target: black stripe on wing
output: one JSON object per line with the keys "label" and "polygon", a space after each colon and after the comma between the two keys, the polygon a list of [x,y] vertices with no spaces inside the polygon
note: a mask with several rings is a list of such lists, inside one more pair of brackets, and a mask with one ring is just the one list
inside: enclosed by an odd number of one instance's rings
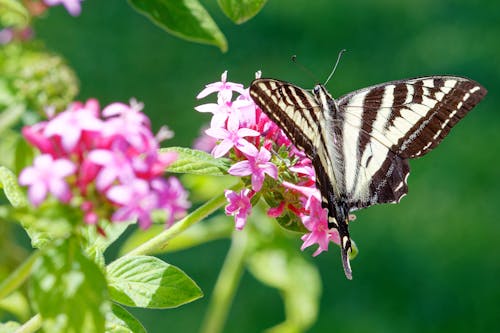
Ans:
{"label": "black stripe on wing", "polygon": [[318,115],[321,115],[321,110],[315,100],[307,91],[283,81],[271,79],[255,79],[250,86],[250,96],[262,111],[275,123],[281,128],[296,147],[303,150],[308,154],[316,156],[316,148],[313,144],[315,135],[318,135],[317,129]]}

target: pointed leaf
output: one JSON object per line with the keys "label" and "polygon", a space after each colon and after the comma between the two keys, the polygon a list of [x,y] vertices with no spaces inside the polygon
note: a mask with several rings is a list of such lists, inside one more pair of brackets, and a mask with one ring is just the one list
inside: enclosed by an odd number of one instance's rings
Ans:
{"label": "pointed leaf", "polygon": [[201,290],[192,279],[177,267],[170,265],[155,257],[149,256],[125,256],[111,263],[108,267],[108,279],[110,293],[113,300],[122,304],[129,306],[134,306],[148,308],[169,308],[176,307],[193,301],[199,298],[203,295]]}
{"label": "pointed leaf", "polygon": [[160,150],[163,152],[169,152],[173,151],[177,153],[178,157],[176,161],[170,165],[167,171],[177,173],[184,173],[208,175],[227,175],[227,171],[230,165],[223,159],[218,159],[207,153],[199,150],[180,147],[171,147]]}
{"label": "pointed leaf", "polygon": [[43,319],[43,327],[45,332],[103,332],[105,325],[105,315],[109,310],[110,306],[107,300],[108,296],[104,274],[97,265],[86,257],[76,241],[69,240],[55,244],[50,248],[45,249],[44,253],[37,260],[33,268],[32,289],[33,298],[36,307]]}
{"label": "pointed leaf", "polygon": [[116,304],[112,304],[111,312],[108,313],[106,317],[106,328],[105,332],[110,333],[146,333],[145,329],[139,321],[135,317],[122,307]]}
{"label": "pointed leaf", "polygon": [[235,23],[240,24],[250,19],[256,15],[260,11],[267,1],[268,0],[218,0],[219,5],[225,14]]}
{"label": "pointed leaf", "polygon": [[196,42],[210,44],[218,46],[222,52],[227,52],[227,42],[224,36],[212,18],[202,5],[196,0],[130,0],[130,2],[135,9],[143,14],[163,29],[176,36],[182,38]]}
{"label": "pointed leaf", "polygon": [[16,175],[8,169],[4,167],[0,166],[0,187],[3,188],[5,194],[7,198],[13,207],[23,207],[27,205],[27,200],[25,195],[18,184]]}

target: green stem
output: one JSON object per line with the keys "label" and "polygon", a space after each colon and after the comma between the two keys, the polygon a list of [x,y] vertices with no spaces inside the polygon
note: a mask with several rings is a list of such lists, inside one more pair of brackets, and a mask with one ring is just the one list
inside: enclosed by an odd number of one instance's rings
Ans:
{"label": "green stem", "polygon": [[38,331],[41,328],[42,324],[42,319],[40,315],[41,314],[38,314],[34,316],[20,327],[16,332],[17,333],[30,333]]}
{"label": "green stem", "polygon": [[0,284],[0,300],[7,296],[18,287],[23,284],[26,279],[27,279],[31,272],[32,267],[36,259],[41,255],[41,251],[38,250],[34,252],[13,272]]}
{"label": "green stem", "polygon": [[236,231],[233,235],[231,246],[224,263],[214,288],[209,305],[201,330],[202,333],[217,333],[222,332],[225,323],[238,285],[242,275],[244,266],[244,260],[247,248],[247,233]]}
{"label": "green stem", "polygon": [[[132,256],[143,255],[163,251],[168,245],[168,241],[170,240],[194,224],[202,220],[226,203],[225,195],[223,193],[211,199],[168,229],[167,229],[126,254],[124,256]],[[244,185],[240,182],[232,187],[231,190],[236,191],[240,190]]]}

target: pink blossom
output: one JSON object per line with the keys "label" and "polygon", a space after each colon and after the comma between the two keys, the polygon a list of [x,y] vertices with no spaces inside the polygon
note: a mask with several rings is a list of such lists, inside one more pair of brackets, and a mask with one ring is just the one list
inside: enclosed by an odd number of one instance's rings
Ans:
{"label": "pink blossom", "polygon": [[23,135],[28,142],[37,148],[43,153],[49,153],[55,156],[54,146],[53,148],[53,143],[49,138],[44,135],[45,127],[47,126],[47,122],[41,122],[35,124],[31,126],[27,126],[23,127],[22,132]]}
{"label": "pink blossom", "polygon": [[253,102],[246,101],[242,100],[237,100],[233,102],[231,101],[224,101],[219,104],[215,103],[209,103],[198,106],[194,108],[199,112],[206,113],[212,113],[213,115],[211,122],[211,127],[218,128],[224,128],[229,118],[235,118],[230,121],[232,121],[240,123],[240,119],[246,113],[241,111],[249,106],[253,106]]}
{"label": "pink blossom", "polygon": [[228,171],[229,174],[237,176],[246,176],[251,175],[252,187],[254,191],[260,191],[264,182],[265,174],[269,175],[272,178],[276,179],[278,171],[276,165],[270,162],[271,154],[266,148],[262,147],[256,156],[249,156],[248,160],[244,160],[237,163],[232,166]]}
{"label": "pink blossom", "polygon": [[283,200],[277,207],[273,207],[268,210],[267,213],[268,216],[274,218],[281,216],[285,208],[285,203]]}
{"label": "pink blossom", "polygon": [[118,222],[137,219],[140,227],[146,230],[152,223],[150,212],[158,207],[159,197],[154,191],[152,191],[147,181],[139,179],[136,179],[127,184],[112,186],[106,193],[107,196],[110,200],[119,205],[119,207],[113,215],[111,219]]}
{"label": "pink blossom", "polygon": [[283,181],[282,184],[285,187],[294,191],[296,191],[303,195],[307,198],[314,197],[319,201],[320,195],[319,191],[316,187],[312,186],[303,186],[295,184],[285,181]]}
{"label": "pink blossom", "polygon": [[81,6],[80,2],[84,1],[82,0],[43,0],[46,5],[49,6],[63,5],[66,9],[72,16],[76,16],[80,15],[81,11]]}
{"label": "pink blossom", "polygon": [[19,177],[19,183],[24,186],[29,186],[28,195],[31,202],[37,207],[42,201],[44,201],[48,193],[50,193],[63,202],[68,202],[71,198],[71,191],[65,178],[74,173],[76,169],[75,165],[69,160],[61,158],[55,160],[50,154],[44,154],[36,157],[33,166],[25,168],[21,173]]}
{"label": "pink blossom", "polygon": [[14,32],[12,28],[5,28],[0,30],[0,45],[5,45],[11,42],[14,38]]}
{"label": "pink blossom", "polygon": [[312,255],[316,256],[322,252],[328,250],[328,245],[331,238],[331,232],[328,226],[327,219],[327,210],[322,207],[320,201],[312,195],[309,201],[309,214],[302,217],[303,224],[310,232],[302,236],[301,238],[304,242],[301,248],[302,250],[314,244],[318,244],[318,249]]}
{"label": "pink blossom", "polygon": [[154,137],[151,132],[149,119],[141,112],[142,105],[136,102],[132,102],[130,106],[123,103],[113,103],[106,107],[102,112],[103,116],[107,118],[106,125],[103,129],[103,135],[111,140],[115,140],[118,138],[127,142],[133,147],[138,150],[158,149],[158,145]]}
{"label": "pink blossom", "polygon": [[259,152],[256,147],[244,138],[248,136],[254,137],[260,135],[260,133],[254,130],[247,128],[239,128],[239,123],[232,118],[228,119],[227,129],[221,128],[210,128],[206,130],[207,134],[217,139],[222,140],[214,149],[212,153],[216,158],[224,156],[231,148],[235,147],[245,154],[251,155],[255,155]]}
{"label": "pink blossom", "polygon": [[67,152],[73,151],[80,140],[83,131],[92,132],[100,131],[102,127],[102,122],[93,112],[93,110],[88,110],[85,108],[80,108],[71,112],[63,112],[59,114],[49,122],[45,128],[44,133],[46,137],[58,136],[60,138],[62,147]]}
{"label": "pink blossom", "polygon": [[219,100],[226,101],[231,100],[233,91],[240,92],[238,93],[243,93],[244,91],[243,85],[241,84],[231,82],[227,82],[227,71],[224,71],[221,77],[221,81],[219,82],[209,84],[198,94],[196,98],[199,99],[203,98],[217,91]]}
{"label": "pink blossom", "polygon": [[193,148],[199,150],[206,152],[210,152],[215,148],[217,141],[216,139],[206,134],[205,132],[207,128],[202,128],[200,132],[200,135],[196,139],[193,144]]}
{"label": "pink blossom", "polygon": [[158,177],[151,182],[151,187],[159,194],[159,208],[166,212],[168,216],[166,224],[169,226],[173,225],[174,220],[183,217],[191,204],[188,200],[188,194],[180,182],[176,177],[170,177],[166,179]]}
{"label": "pink blossom", "polygon": [[249,195],[250,195],[250,189],[245,189],[239,193],[229,190],[225,190],[225,196],[229,203],[225,208],[226,215],[232,215],[235,217],[235,221],[236,229],[240,230],[243,229],[246,223],[247,219],[251,212],[251,208],[252,208]]}
{"label": "pink blossom", "polygon": [[131,161],[131,156],[128,156],[123,150],[117,149],[112,150],[102,149],[95,149],[88,153],[88,160],[101,167],[96,179],[96,187],[100,190],[106,190],[116,180],[120,180],[123,182],[128,182],[135,178],[135,176]]}

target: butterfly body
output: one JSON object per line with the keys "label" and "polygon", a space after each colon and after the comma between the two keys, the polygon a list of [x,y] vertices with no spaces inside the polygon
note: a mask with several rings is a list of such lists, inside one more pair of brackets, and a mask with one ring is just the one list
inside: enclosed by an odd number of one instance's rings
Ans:
{"label": "butterfly body", "polygon": [[409,170],[408,159],[422,156],[439,144],[454,125],[484,97],[487,90],[473,80],[452,76],[431,76],[384,83],[352,92],[335,100],[323,85],[316,85],[311,93],[290,83],[272,79],[257,79],[250,85],[250,95],[263,112],[283,130],[290,140],[310,158],[316,172],[316,184],[321,193],[323,207],[328,209],[328,227],[338,229],[342,250],[342,260],[346,276],[350,279],[352,275],[348,257],[351,250],[351,241],[348,228],[350,211],[381,203],[397,203],[408,192],[407,181]]}

